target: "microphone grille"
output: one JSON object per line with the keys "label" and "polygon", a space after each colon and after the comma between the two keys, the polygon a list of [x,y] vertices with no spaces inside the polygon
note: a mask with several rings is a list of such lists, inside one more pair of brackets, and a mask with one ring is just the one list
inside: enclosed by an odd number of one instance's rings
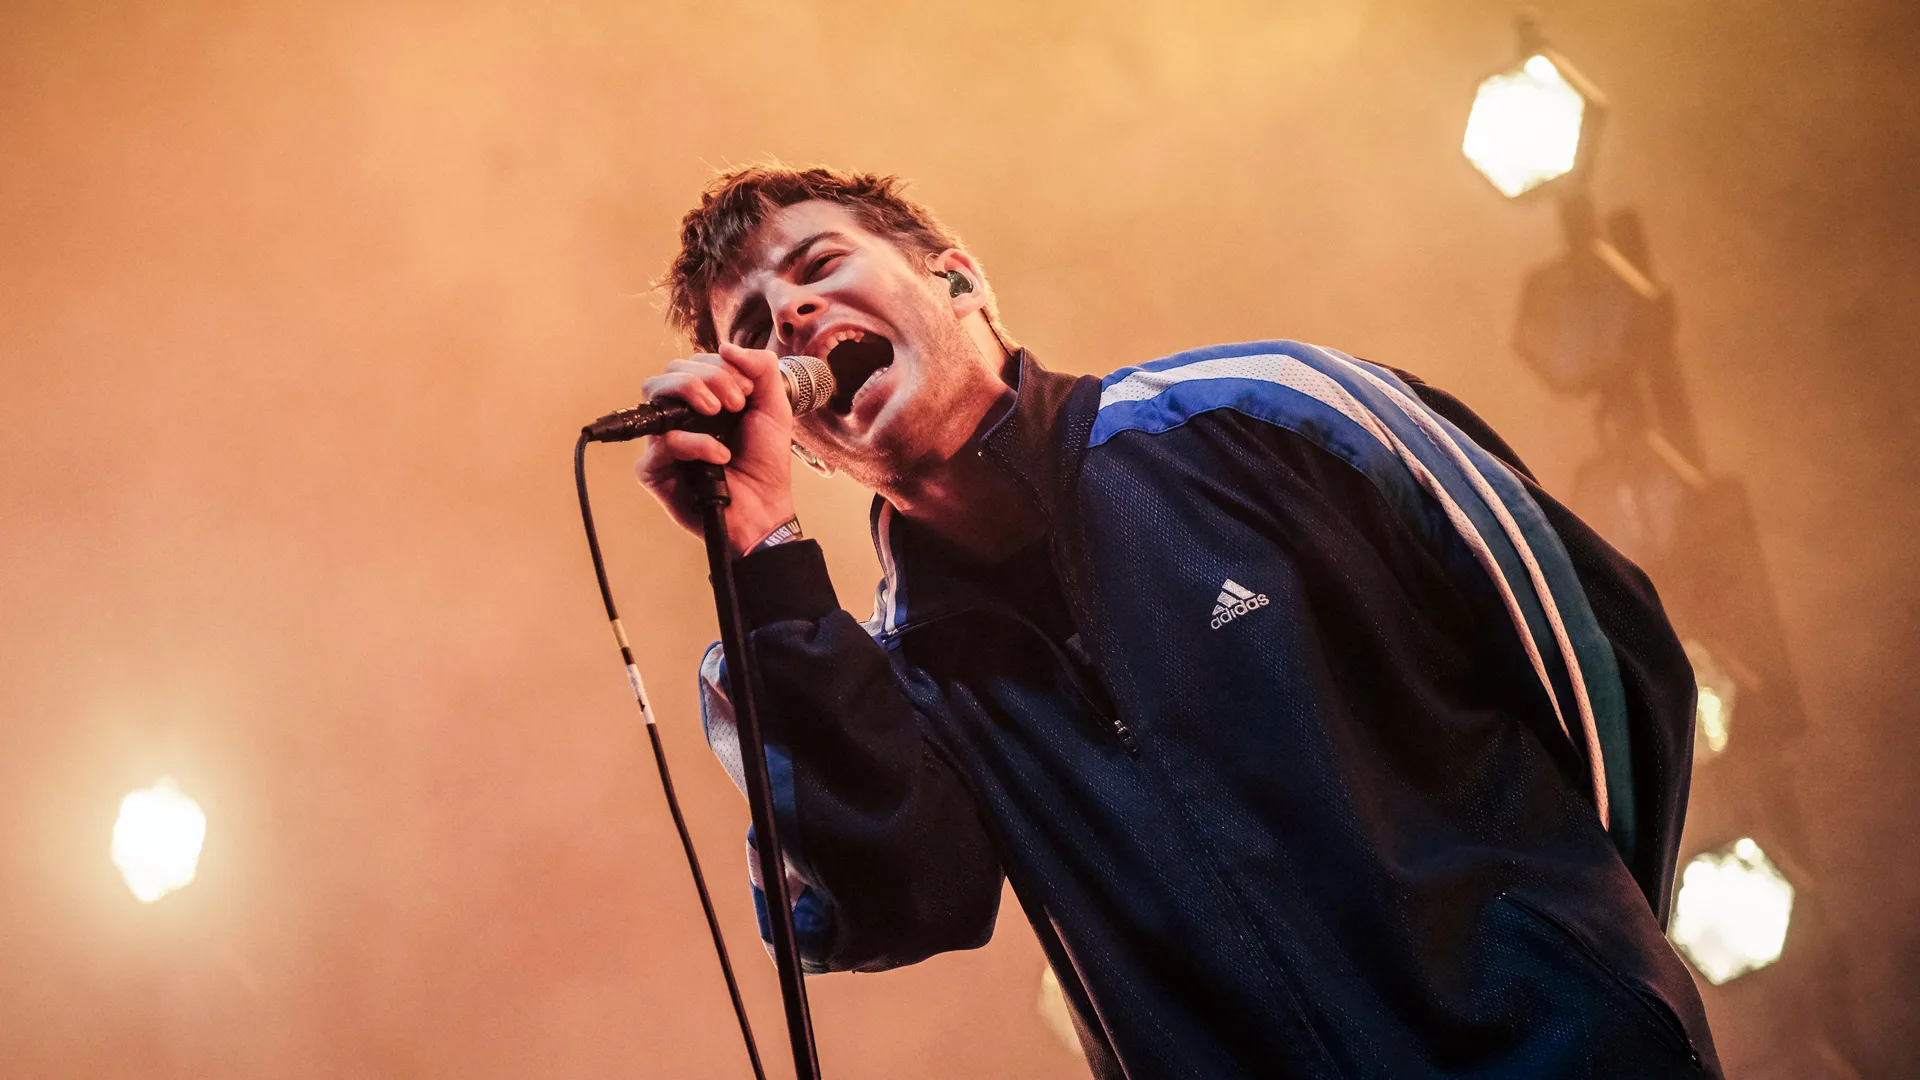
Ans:
{"label": "microphone grille", "polygon": [[792,411],[797,417],[822,406],[832,397],[835,389],[835,381],[831,369],[825,360],[809,356],[786,356],[781,359],[781,369],[787,385]]}

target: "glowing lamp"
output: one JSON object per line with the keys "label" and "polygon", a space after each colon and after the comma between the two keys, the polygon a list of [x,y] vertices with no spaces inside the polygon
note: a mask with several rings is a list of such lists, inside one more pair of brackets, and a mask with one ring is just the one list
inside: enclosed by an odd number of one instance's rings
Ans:
{"label": "glowing lamp", "polygon": [[1792,910],[1794,888],[1751,838],[1743,838],[1723,849],[1696,856],[1682,871],[1669,937],[1684,956],[1711,984],[1718,985],[1778,961],[1783,951]]}
{"label": "glowing lamp", "polygon": [[1511,199],[1568,174],[1580,163],[1583,140],[1595,103],[1585,82],[1564,62],[1544,51],[1535,53],[1510,70],[1493,75],[1481,83],[1472,106],[1462,146],[1463,153],[1495,188]]}
{"label": "glowing lamp", "polygon": [[1694,639],[1684,642],[1686,654],[1693,668],[1697,686],[1694,754],[1696,762],[1716,757],[1726,749],[1730,735],[1731,723],[1738,692],[1738,684],[1715,659],[1706,646]]}
{"label": "glowing lamp", "polygon": [[179,790],[171,778],[162,778],[151,787],[129,793],[123,800],[112,833],[111,857],[132,893],[144,903],[153,903],[168,893],[186,886],[194,879],[206,829],[206,817],[195,801]]}
{"label": "glowing lamp", "polygon": [[1073,1019],[1070,1006],[1054,971],[1050,966],[1043,968],[1037,1004],[1037,1009],[1044,1025],[1064,1046],[1077,1056],[1084,1054]]}

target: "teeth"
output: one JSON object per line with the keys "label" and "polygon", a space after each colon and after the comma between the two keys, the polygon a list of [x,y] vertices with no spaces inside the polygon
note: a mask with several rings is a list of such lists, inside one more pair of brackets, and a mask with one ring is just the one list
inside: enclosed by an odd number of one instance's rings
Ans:
{"label": "teeth", "polygon": [[819,355],[823,358],[840,344],[849,341],[863,340],[866,334],[863,330],[849,328],[839,331],[819,342]]}
{"label": "teeth", "polygon": [[852,406],[857,407],[859,403],[866,395],[870,387],[882,376],[886,373],[889,367],[882,367],[869,374],[856,390],[851,400]]}

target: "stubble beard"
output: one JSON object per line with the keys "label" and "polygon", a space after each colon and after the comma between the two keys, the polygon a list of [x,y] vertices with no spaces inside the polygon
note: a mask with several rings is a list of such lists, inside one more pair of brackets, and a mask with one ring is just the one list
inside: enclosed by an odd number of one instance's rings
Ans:
{"label": "stubble beard", "polygon": [[914,375],[919,384],[898,415],[891,420],[867,454],[844,455],[832,464],[860,485],[885,496],[897,495],[912,496],[962,448],[979,420],[967,407],[967,387],[979,366],[976,343],[957,319],[927,316],[916,309],[913,336],[926,343]]}

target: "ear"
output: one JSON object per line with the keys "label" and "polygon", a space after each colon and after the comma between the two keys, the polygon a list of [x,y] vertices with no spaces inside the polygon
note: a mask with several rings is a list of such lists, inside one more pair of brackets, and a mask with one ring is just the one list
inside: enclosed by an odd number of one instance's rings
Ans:
{"label": "ear", "polygon": [[[950,272],[959,272],[972,285],[971,289],[947,297],[957,318],[963,319],[984,308],[989,301],[990,291],[985,276],[977,262],[968,253],[956,248],[949,248],[927,262],[931,273],[944,279]],[[950,288],[943,283],[940,287],[943,293],[951,293]]]}

